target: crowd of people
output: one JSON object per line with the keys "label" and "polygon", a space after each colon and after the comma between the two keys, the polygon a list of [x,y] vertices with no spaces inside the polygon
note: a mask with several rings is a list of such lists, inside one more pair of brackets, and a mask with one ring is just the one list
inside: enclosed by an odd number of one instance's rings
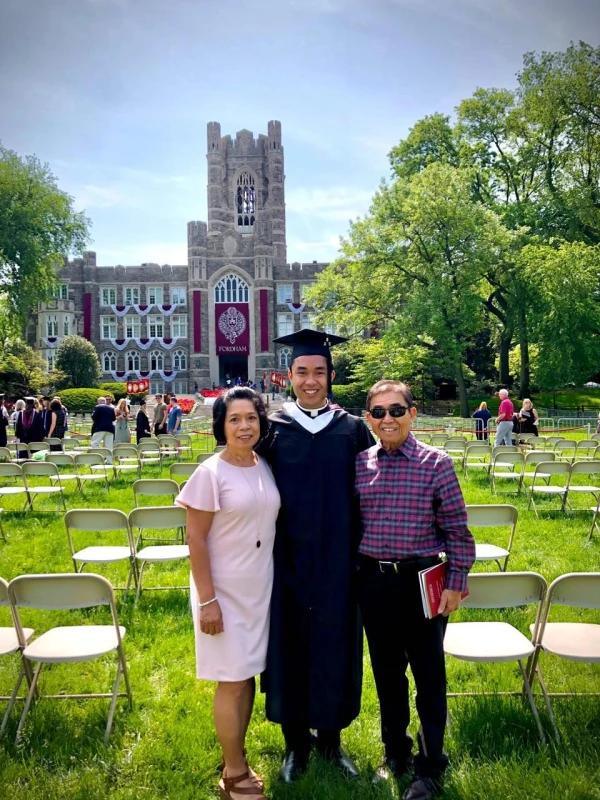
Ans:
{"label": "crowd of people", "polygon": [[[508,390],[502,388],[498,393],[501,401],[496,419],[497,428],[495,439],[495,445],[510,445],[522,442],[522,438],[530,435],[539,436],[538,427],[539,416],[537,411],[533,406],[531,399],[525,398],[519,411],[515,412],[514,405],[510,399]],[[486,402],[482,402],[472,416],[476,421],[476,439],[482,441],[487,441],[489,437],[489,422],[493,415],[489,410]]]}
{"label": "crowd of people", "polygon": [[[222,800],[264,800],[263,782],[247,762],[245,743],[259,674],[269,720],[281,725],[286,747],[280,777],[286,784],[300,780],[314,749],[351,780],[360,773],[341,743],[341,732],[360,714],[364,624],[380,706],[384,759],[374,778],[380,781],[412,774],[403,800],[428,800],[439,792],[448,762],[443,745],[446,722],[446,686],[443,641],[447,618],[459,605],[476,552],[460,487],[449,455],[416,440],[410,430],[417,411],[409,387],[395,380],[378,381],[368,393],[367,410],[375,441],[366,423],[327,401],[334,375],[329,347],[342,339],[307,330],[276,341],[293,347],[289,376],[296,398],[268,418],[261,394],[247,387],[234,387],[218,397],[213,407],[213,433],[226,446],[199,466],[175,501],[187,509],[197,678],[216,682],[213,723],[223,752],[223,770],[219,785]],[[439,563],[443,551],[447,558],[447,579],[436,617],[426,618],[420,594],[419,572]],[[409,733],[409,691],[406,670],[410,664],[417,688],[417,707],[421,725],[415,758]]]}

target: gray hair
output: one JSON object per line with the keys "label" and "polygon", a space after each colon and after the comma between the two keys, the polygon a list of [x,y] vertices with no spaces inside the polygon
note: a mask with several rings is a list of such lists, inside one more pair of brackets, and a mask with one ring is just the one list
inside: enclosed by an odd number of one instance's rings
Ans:
{"label": "gray hair", "polygon": [[500,389],[498,393],[499,397],[504,398],[508,397],[510,395],[509,394],[508,390],[504,389]]}
{"label": "gray hair", "polygon": [[101,396],[100,396],[97,401],[97,405],[101,405],[106,404],[106,400],[105,397]]}

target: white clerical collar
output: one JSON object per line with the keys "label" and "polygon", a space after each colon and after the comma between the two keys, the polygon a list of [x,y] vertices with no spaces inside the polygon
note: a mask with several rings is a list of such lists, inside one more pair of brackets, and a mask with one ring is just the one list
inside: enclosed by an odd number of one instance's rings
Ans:
{"label": "white clerical collar", "polygon": [[335,413],[335,409],[329,409],[315,417],[307,416],[295,403],[287,402],[283,406],[283,410],[307,431],[313,434],[317,433],[326,428],[333,419]]}
{"label": "white clerical collar", "polygon": [[296,400],[296,404],[298,407],[304,414],[314,418],[320,415],[329,409],[329,403],[327,402],[321,408],[315,409],[307,409],[301,406],[298,400]]}

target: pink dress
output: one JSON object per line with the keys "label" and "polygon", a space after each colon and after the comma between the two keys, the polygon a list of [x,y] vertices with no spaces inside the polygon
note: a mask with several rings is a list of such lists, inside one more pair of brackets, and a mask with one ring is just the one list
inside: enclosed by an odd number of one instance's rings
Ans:
{"label": "pink dress", "polygon": [[[207,539],[214,587],[223,614],[224,632],[216,635],[203,634],[199,625],[198,593],[192,575],[190,582],[190,593],[195,633],[197,678],[215,681],[241,681],[259,674],[265,669],[268,640],[271,592],[273,579],[273,550],[276,520],[280,505],[279,493],[269,467],[262,458],[255,467],[242,468],[230,464],[216,454],[198,467],[176,499],[178,505],[215,513]],[[261,546],[257,547],[259,530]]]}

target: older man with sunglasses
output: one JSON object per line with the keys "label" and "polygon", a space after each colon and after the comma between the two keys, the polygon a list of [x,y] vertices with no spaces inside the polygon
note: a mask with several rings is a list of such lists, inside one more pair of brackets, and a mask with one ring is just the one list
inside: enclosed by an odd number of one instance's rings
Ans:
{"label": "older man with sunglasses", "polygon": [[[475,542],[467,527],[467,516],[463,497],[451,458],[441,451],[417,441],[410,431],[416,412],[410,390],[404,383],[384,379],[373,386],[367,396],[367,417],[379,442],[356,457],[355,489],[359,498],[363,534],[359,553],[358,594],[380,706],[384,760],[376,774],[376,779],[398,778],[415,770],[402,800],[428,800],[438,793],[448,760],[443,748],[447,712],[446,683],[443,641],[448,615],[459,607],[462,592],[466,589],[468,572],[475,559]],[[436,616],[428,620],[423,611],[418,572],[439,563],[441,551],[446,553],[448,564],[447,580]],[[409,664],[416,684],[416,703],[421,725],[418,738],[418,752],[413,762],[411,737],[407,731],[409,723],[409,690],[406,669]]]}

